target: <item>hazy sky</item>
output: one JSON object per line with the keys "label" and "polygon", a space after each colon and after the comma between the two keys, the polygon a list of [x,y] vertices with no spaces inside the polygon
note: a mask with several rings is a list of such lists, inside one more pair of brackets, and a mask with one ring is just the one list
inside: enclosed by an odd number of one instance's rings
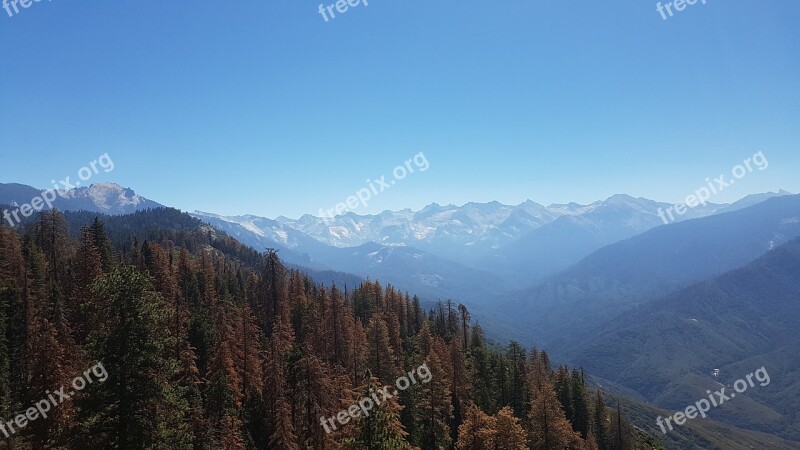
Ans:
{"label": "hazy sky", "polygon": [[108,151],[116,166],[112,173],[96,175],[91,181],[115,181],[165,205],[222,213],[297,216],[331,207],[380,176],[422,151],[430,168],[413,174],[371,200],[364,212],[473,201],[587,203],[620,192],[675,202],[760,150],[769,160],[769,169],[751,173],[712,199],[723,203],[753,192],[781,189],[800,193],[800,2],[789,0],[762,2],[734,0],[700,2],[664,21],[651,0],[610,1],[516,0],[481,2],[371,0],[326,23],[318,12],[319,0],[168,1],[120,0],[105,2],[53,0],[34,3],[11,18],[0,8],[0,182],[18,182],[41,187],[75,173],[88,162]]}

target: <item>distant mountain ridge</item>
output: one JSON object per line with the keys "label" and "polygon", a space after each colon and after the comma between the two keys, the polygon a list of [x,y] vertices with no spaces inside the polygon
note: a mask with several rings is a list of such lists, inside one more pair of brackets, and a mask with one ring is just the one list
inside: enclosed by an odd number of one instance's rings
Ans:
{"label": "distant mountain ridge", "polygon": [[[586,205],[571,204],[565,205],[554,204],[546,207],[530,200],[516,205],[506,205],[496,201],[487,203],[467,203],[462,206],[431,204],[416,212],[409,209],[398,211],[386,211],[373,215],[360,215],[349,213],[331,218],[322,218],[306,215],[296,220],[280,217],[275,221],[307,234],[325,244],[336,247],[356,246],[368,242],[374,242],[386,245],[407,245],[422,248],[440,246],[444,243],[456,243],[483,250],[495,248],[519,238],[532,231],[565,216],[570,217],[584,216],[609,205],[626,203],[633,210],[657,217],[657,209],[670,204],[618,194],[607,199]],[[693,209],[686,219],[706,215],[728,205],[707,204],[706,206]]]}
{"label": "distant mountain ridge", "polygon": [[[291,259],[307,265],[322,261],[331,248],[348,248],[374,243],[388,247],[402,246],[417,249],[445,260],[488,273],[518,288],[527,287],[549,275],[568,267],[599,248],[642,233],[664,224],[658,213],[669,208],[671,204],[620,194],[584,206],[575,203],[544,206],[529,200],[517,205],[505,205],[499,202],[469,203],[462,206],[431,204],[420,210],[385,211],[375,215],[358,215],[352,212],[331,218],[323,218],[307,215],[294,219],[281,216],[273,220],[252,215],[224,216],[196,211],[193,215],[258,248],[282,248]],[[774,197],[789,194],[783,191],[753,195],[732,204],[708,204],[689,209],[680,221],[731,211]],[[363,266],[359,272],[366,273],[368,266]]]}
{"label": "distant mountain ridge", "polygon": [[[63,211],[77,211],[82,210],[113,215],[122,215],[152,208],[162,207],[163,205],[136,194],[132,189],[123,187],[114,183],[96,183],[89,186],[80,187],[68,190],[56,190],[57,198],[53,203],[54,207]],[[35,198],[40,196],[43,190],[38,189],[25,185],[13,183],[6,184],[0,183],[0,204],[15,206],[29,203]]]}

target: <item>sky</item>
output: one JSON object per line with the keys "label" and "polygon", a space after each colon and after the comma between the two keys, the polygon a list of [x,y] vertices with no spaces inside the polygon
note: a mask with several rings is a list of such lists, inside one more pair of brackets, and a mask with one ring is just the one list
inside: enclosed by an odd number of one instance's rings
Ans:
{"label": "sky", "polygon": [[[674,203],[760,151],[769,162],[767,170],[754,170],[710,200],[725,203],[755,192],[800,189],[800,1],[700,0],[664,20],[651,0],[590,1],[532,0],[472,2],[370,0],[324,21],[317,0],[152,1],[148,0],[103,2],[43,0],[11,16],[0,11],[0,180],[46,188],[107,153],[114,163],[114,171],[95,174],[88,182],[116,182],[158,202],[188,211],[294,217],[330,208],[384,176],[392,181],[395,166],[416,168],[354,212],[367,213],[440,204],[494,201],[515,205],[528,199],[541,203],[589,203],[620,192]],[[421,153],[428,164],[424,172],[412,160]]]}

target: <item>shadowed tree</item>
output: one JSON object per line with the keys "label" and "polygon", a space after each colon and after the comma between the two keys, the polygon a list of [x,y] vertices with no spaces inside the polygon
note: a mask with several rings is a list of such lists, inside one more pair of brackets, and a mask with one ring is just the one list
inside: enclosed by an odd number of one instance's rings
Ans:
{"label": "shadowed tree", "polygon": [[186,406],[170,381],[176,379],[178,374],[177,362],[168,357],[174,347],[167,323],[169,317],[163,301],[155,291],[149,279],[131,267],[121,267],[93,284],[94,298],[105,299],[107,306],[102,312],[108,326],[89,336],[90,352],[94,360],[102,362],[108,374],[107,381],[91,385],[81,403],[81,416],[82,430],[74,436],[87,448],[144,448],[191,449],[189,429],[184,422]]}
{"label": "shadowed tree", "polygon": [[600,450],[610,450],[610,445],[608,437],[608,428],[609,424],[607,411],[602,391],[598,389],[596,393],[593,415],[593,427],[595,439]]}
{"label": "shadowed tree", "polygon": [[587,439],[590,433],[592,420],[591,413],[591,404],[586,390],[583,371],[579,371],[575,368],[572,372],[571,383],[571,391],[572,397],[571,401],[573,406],[573,415],[572,422],[574,430],[580,432],[583,439]]}
{"label": "shadowed tree", "polygon": [[76,341],[80,344],[84,344],[87,336],[98,322],[88,315],[91,307],[89,303],[92,297],[90,289],[92,283],[104,273],[102,261],[91,230],[88,226],[82,226],[80,244],[74,261],[74,286],[68,302],[68,319],[73,326]]}

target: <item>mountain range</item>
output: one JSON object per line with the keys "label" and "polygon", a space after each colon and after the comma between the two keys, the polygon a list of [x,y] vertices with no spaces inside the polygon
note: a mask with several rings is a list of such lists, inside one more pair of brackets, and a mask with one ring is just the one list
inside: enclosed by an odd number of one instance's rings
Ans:
{"label": "mountain range", "polygon": [[[386,211],[375,215],[344,214],[333,218],[322,218],[306,215],[298,219],[282,217],[271,219],[250,215],[228,217],[196,211],[192,214],[257,249],[280,248],[283,257],[292,262],[318,268],[339,268],[343,257],[347,260],[346,269],[361,275],[377,277],[433,297],[464,294],[462,300],[484,305],[489,299],[483,287],[501,283],[509,288],[524,289],[569,267],[600,248],[640,234],[665,224],[658,215],[672,205],[621,194],[587,205],[571,204],[553,204],[545,207],[530,200],[515,206],[498,203],[468,203],[462,206],[430,204],[421,210]],[[785,196],[786,191],[748,196],[732,204],[707,204],[691,209],[679,220],[683,221],[742,209],[775,196]],[[431,289],[442,283],[464,287],[459,292]],[[384,255],[380,262],[370,255]],[[408,265],[394,258],[405,258]]]}
{"label": "mountain range", "polygon": [[[202,212],[157,215],[172,223],[149,224],[145,227],[205,228],[210,236],[222,232],[259,252],[275,248],[290,265],[302,268],[320,282],[353,285],[371,277],[418,295],[424,300],[452,298],[467,305],[494,340],[514,339],[551,350],[555,359],[587,368],[597,383],[626,394],[628,414],[642,414],[640,425],[652,432],[652,405],[676,410],[762,366],[772,375],[773,383],[742,396],[737,402],[712,412],[713,425],[697,424],[667,439],[677,449],[697,440],[734,443],[725,434],[740,436],[748,442],[767,442],[769,435],[800,441],[798,364],[800,311],[797,300],[800,290],[800,196],[782,192],[751,195],[731,204],[707,204],[691,210],[677,222],[665,226],[658,213],[671,205],[620,194],[585,206],[573,203],[544,206],[528,200],[518,205],[470,202],[462,206],[432,204],[420,210],[385,211],[375,215],[346,214],[326,219],[312,216],[265,218],[253,215],[225,216]],[[98,184],[59,193],[55,206],[82,216],[74,223],[87,223],[92,215],[102,214],[115,230],[126,230],[126,222],[145,220],[139,212],[163,206],[116,184]],[[0,184],[0,203],[14,207],[40,194],[36,188],[15,184]],[[792,443],[768,441],[777,448],[792,448]],[[712,368],[722,371],[719,380],[710,376]]]}

